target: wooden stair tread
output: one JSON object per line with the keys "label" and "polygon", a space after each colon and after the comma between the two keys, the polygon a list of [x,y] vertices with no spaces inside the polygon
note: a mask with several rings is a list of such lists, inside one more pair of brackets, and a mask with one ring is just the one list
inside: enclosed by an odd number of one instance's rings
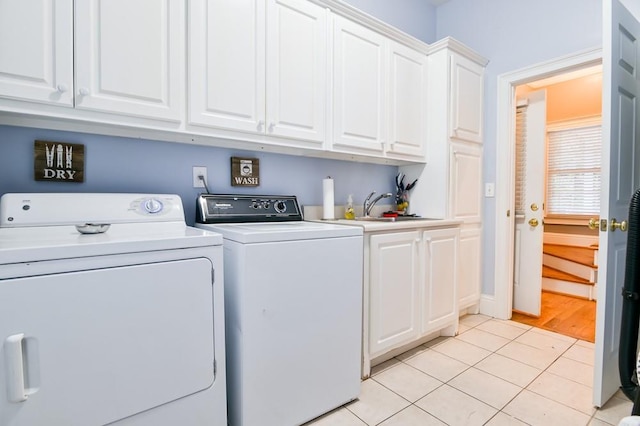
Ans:
{"label": "wooden stair tread", "polygon": [[580,277],[575,276],[553,268],[548,267],[543,264],[542,273],[542,277],[577,283],[582,284],[589,285],[593,285],[595,284]]}
{"label": "wooden stair tread", "polygon": [[568,260],[587,266],[595,268],[594,261],[594,252],[598,247],[571,246],[548,244],[543,244],[543,253],[549,255]]}

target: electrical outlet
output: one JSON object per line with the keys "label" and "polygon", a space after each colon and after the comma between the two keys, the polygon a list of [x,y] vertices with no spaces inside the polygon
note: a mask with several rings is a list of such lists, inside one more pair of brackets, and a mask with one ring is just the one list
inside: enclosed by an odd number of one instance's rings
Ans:
{"label": "electrical outlet", "polygon": [[199,178],[199,176],[203,176],[205,183],[207,180],[207,168],[203,166],[194,166],[193,169],[193,187],[196,188],[205,188],[204,182]]}

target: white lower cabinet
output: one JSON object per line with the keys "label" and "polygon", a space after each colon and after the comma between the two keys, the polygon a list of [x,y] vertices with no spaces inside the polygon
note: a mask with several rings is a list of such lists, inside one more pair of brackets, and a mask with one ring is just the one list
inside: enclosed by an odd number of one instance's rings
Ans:
{"label": "white lower cabinet", "polygon": [[446,329],[445,334],[456,333],[458,317],[457,280],[457,268],[459,229],[457,225],[442,228],[409,230],[401,232],[390,232],[370,233],[365,239],[365,303],[365,333],[365,359],[362,376],[368,376],[371,361],[397,349],[407,347],[426,336]]}
{"label": "white lower cabinet", "polygon": [[422,314],[421,335],[427,334],[449,326],[456,323],[458,317],[457,296],[457,272],[459,230],[458,227],[424,231],[422,238],[422,252],[421,256],[423,271],[422,302]]}
{"label": "white lower cabinet", "polygon": [[370,288],[369,294],[370,308],[370,317],[369,348],[372,358],[385,352],[390,349],[411,341],[417,338],[420,332],[419,324],[420,312],[420,272],[419,251],[420,233],[416,231],[406,232],[377,234],[371,235],[369,239],[370,255],[368,265]]}
{"label": "white lower cabinet", "polygon": [[473,309],[468,313],[477,313],[479,309],[481,281],[481,262],[480,258],[482,229],[479,224],[473,224],[471,225],[463,225],[460,234],[459,247],[458,282],[458,302],[460,311],[471,307]]}

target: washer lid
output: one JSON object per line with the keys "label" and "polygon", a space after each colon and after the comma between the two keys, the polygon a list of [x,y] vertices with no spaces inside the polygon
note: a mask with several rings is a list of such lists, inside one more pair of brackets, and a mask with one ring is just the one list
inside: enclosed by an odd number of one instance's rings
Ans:
{"label": "washer lid", "polygon": [[300,222],[278,222],[274,223],[270,222],[246,223],[224,224],[196,224],[197,227],[220,233],[225,239],[247,244],[252,243],[274,242],[285,241],[305,240],[359,236],[363,236],[363,231],[361,227],[337,225],[314,222],[298,221]]}
{"label": "washer lid", "polygon": [[131,253],[211,246],[218,246],[222,244],[222,236],[216,233],[187,226],[182,222],[112,224],[106,232],[94,234],[81,234],[74,225],[13,228],[0,228],[0,264],[26,262]]}

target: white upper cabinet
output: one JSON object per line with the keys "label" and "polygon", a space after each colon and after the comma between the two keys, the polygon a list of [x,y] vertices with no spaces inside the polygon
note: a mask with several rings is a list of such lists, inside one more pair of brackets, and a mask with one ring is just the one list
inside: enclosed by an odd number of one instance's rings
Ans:
{"label": "white upper cabinet", "polygon": [[451,70],[450,137],[473,142],[482,143],[482,123],[483,83],[484,67],[460,55],[451,55]]}
{"label": "white upper cabinet", "polygon": [[427,57],[423,54],[396,42],[390,42],[389,56],[390,60],[390,76],[389,137],[388,154],[424,158],[426,154],[427,138]]}
{"label": "white upper cabinet", "polygon": [[73,0],[67,0],[0,0],[0,96],[61,105],[73,106]]}
{"label": "white upper cabinet", "polygon": [[75,3],[75,36],[76,108],[119,113],[134,116],[179,121],[183,113],[182,95],[184,83],[184,22],[185,4],[183,0],[83,0]]}
{"label": "white upper cabinet", "polygon": [[305,0],[198,0],[190,3],[189,49],[189,77],[190,86],[189,123],[317,142],[321,144],[325,140],[327,87],[326,70],[327,51],[326,40],[326,10]]}
{"label": "white upper cabinet", "polygon": [[335,149],[376,154],[382,154],[384,150],[384,136],[386,131],[385,110],[385,93],[386,85],[385,60],[386,38],[371,30],[339,16],[334,17],[333,77],[334,81],[333,100],[333,145]]}
{"label": "white upper cabinet", "polygon": [[265,2],[261,0],[193,0],[189,5],[189,114],[189,123],[252,132],[263,131],[265,116],[265,47],[264,43],[265,21]]}
{"label": "white upper cabinet", "polygon": [[325,141],[327,86],[327,10],[304,0],[274,0],[267,3],[267,93],[266,97],[267,105],[266,129],[268,134],[314,141],[321,143]]}

